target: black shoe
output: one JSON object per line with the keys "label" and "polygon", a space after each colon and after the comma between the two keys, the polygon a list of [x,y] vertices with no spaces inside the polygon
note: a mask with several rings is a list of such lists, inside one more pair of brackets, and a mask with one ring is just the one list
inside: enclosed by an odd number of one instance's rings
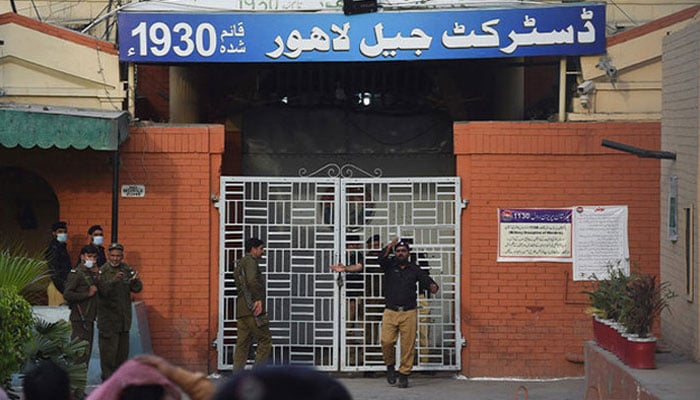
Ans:
{"label": "black shoe", "polygon": [[408,386],[408,375],[400,374],[399,373],[398,382],[398,387],[401,388],[407,388]]}
{"label": "black shoe", "polygon": [[387,381],[390,385],[392,385],[396,384],[397,379],[395,370],[394,365],[390,365],[388,366],[387,367],[387,373],[386,377]]}

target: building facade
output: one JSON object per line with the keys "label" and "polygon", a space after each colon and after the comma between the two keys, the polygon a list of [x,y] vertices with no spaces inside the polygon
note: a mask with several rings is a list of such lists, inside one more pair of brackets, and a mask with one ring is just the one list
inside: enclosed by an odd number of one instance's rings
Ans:
{"label": "building facade", "polygon": [[[468,377],[558,377],[582,375],[582,342],[592,336],[589,317],[585,315],[587,283],[572,280],[571,263],[531,262],[498,262],[498,208],[549,208],[585,206],[628,205],[630,261],[635,271],[653,273],[678,272],[679,258],[667,265],[662,259],[663,250],[678,245],[664,238],[664,191],[666,175],[676,174],[681,182],[693,179],[692,157],[685,167],[666,168],[668,161],[641,158],[601,147],[603,138],[648,149],[660,149],[667,124],[654,117],[662,112],[653,105],[640,111],[633,102],[616,108],[623,118],[592,117],[584,122],[523,121],[530,87],[538,86],[537,69],[527,68],[528,60],[477,65],[506,72],[493,82],[498,93],[488,100],[489,106],[509,96],[512,88],[523,99],[480,113],[470,108],[468,98],[450,104],[449,133],[454,172],[461,182],[461,198],[469,202],[460,217],[458,324],[464,343],[458,370]],[[120,164],[117,185],[144,185],[144,197],[118,197],[118,227],[108,221],[114,204],[114,153],[91,150],[6,146],[0,149],[3,171],[18,171],[43,183],[46,200],[53,211],[31,230],[28,239],[37,242],[48,240],[46,229],[53,218],[68,220],[71,255],[87,240],[84,231],[95,222],[104,225],[107,235],[118,228],[118,240],[126,245],[126,261],[138,268],[144,281],[144,291],[136,297],[147,305],[154,351],[174,362],[198,370],[215,371],[221,304],[220,284],[225,266],[220,255],[220,177],[259,169],[244,162],[264,155],[247,134],[246,112],[213,114],[196,111],[213,109],[206,96],[221,80],[206,83],[196,80],[213,71],[199,66],[137,66],[137,71],[154,71],[159,84],[135,99],[138,117],[138,104],[153,104],[151,115],[163,115],[164,104],[168,104],[167,120],[201,124],[134,122],[119,149]],[[698,328],[692,322],[679,327],[665,320],[663,334],[682,353],[697,351],[680,345],[680,338]],[[260,81],[242,66],[227,69],[238,74],[237,94]],[[114,68],[106,76],[111,99],[127,97],[118,83],[125,80]],[[403,82],[437,74],[456,87],[445,70],[416,68]],[[3,100],[52,105],[49,95],[30,99],[9,91]],[[617,85],[621,89],[641,73],[620,66]],[[659,67],[648,67],[648,59],[658,63],[658,54],[626,63],[657,74]],[[280,133],[301,131],[281,114],[274,118]],[[541,60],[557,83],[560,60]],[[692,118],[678,130],[678,141],[692,138]],[[68,100],[66,105],[95,109],[106,101],[88,103]],[[614,64],[630,52],[613,53],[609,38],[608,55]],[[608,79],[584,66],[583,79]],[[694,190],[682,185],[683,201],[692,203]],[[606,113],[600,90],[594,114]],[[406,152],[398,160],[409,163],[422,155]],[[142,74],[134,83],[144,89],[152,80]],[[285,78],[298,71],[281,67],[274,72]],[[301,151],[276,154],[281,160],[299,156]],[[691,302],[681,312],[698,313]],[[476,116],[464,122],[453,115]],[[86,54],[79,59],[105,61]],[[663,148],[672,150],[674,142],[663,142]],[[78,40],[66,35],[67,47]],[[62,37],[59,30],[44,41]],[[116,60],[109,59],[110,69],[117,66]],[[15,87],[32,84],[25,79]],[[98,98],[107,89],[97,88]],[[236,98],[224,105],[236,106]],[[88,47],[90,53],[103,48]],[[667,249],[677,256],[677,248]]]}

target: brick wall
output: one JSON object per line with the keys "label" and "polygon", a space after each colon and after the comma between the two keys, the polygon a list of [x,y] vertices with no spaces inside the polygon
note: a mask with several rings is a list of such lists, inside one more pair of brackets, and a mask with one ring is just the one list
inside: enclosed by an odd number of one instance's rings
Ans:
{"label": "brick wall", "polygon": [[[180,126],[131,128],[129,139],[121,146],[120,184],[143,184],[146,188],[145,198],[119,198],[119,241],[125,245],[125,261],[137,269],[144,283],[144,291],[134,297],[146,303],[154,352],[178,364],[201,371],[214,370],[217,364],[210,344],[216,335],[218,279],[218,214],[211,199],[211,194],[218,194],[221,157],[224,147],[224,126]],[[89,150],[0,149],[0,165],[9,165],[27,170],[43,178],[56,194],[59,208],[59,218],[68,222],[69,232],[68,249],[75,262],[80,247],[88,243],[87,228],[93,224],[101,224],[105,230],[106,241],[110,240],[112,233],[111,219],[112,153]],[[40,234],[47,235],[39,241],[44,245],[50,237],[46,225]]]}
{"label": "brick wall", "polygon": [[629,238],[631,262],[634,270],[659,273],[659,160],[645,159],[605,148],[600,145],[603,138],[648,149],[659,149],[659,123],[631,123],[472,122],[455,124],[454,131],[458,175],[462,178],[462,196],[470,202],[462,217],[462,330],[468,344],[463,352],[463,374],[471,377],[492,376],[550,377],[583,375],[582,358],[584,340],[592,337],[590,317],[584,314],[588,298],[580,293],[586,285],[571,280],[571,263],[532,263],[496,262],[497,244],[497,209],[509,207],[564,207],[578,205],[627,205],[629,209]]}
{"label": "brick wall", "polygon": [[131,129],[130,138],[123,147],[121,177],[121,184],[146,184],[145,198],[121,198],[119,236],[126,249],[126,259],[140,270],[145,289],[139,296],[147,305],[154,352],[180,365],[204,371],[216,364],[210,345],[216,334],[218,279],[218,214],[211,199],[212,195],[218,194],[221,157],[224,147],[224,126],[155,126]]}
{"label": "brick wall", "polygon": [[[686,264],[685,210],[694,206],[697,220],[698,182],[698,137],[700,133],[700,76],[698,72],[700,65],[700,23],[696,22],[664,38],[663,47],[662,88],[662,149],[677,153],[677,158],[674,162],[666,161],[661,163],[661,279],[671,283],[671,287],[679,296],[671,301],[671,310],[673,314],[666,313],[662,314],[664,340],[672,351],[699,360],[700,356],[698,324],[699,307],[696,294],[687,292]],[[674,242],[668,239],[668,205],[669,183],[671,175],[678,177],[678,240]],[[692,266],[695,272],[693,283],[695,292],[700,288],[699,281],[698,265],[696,260]],[[693,244],[694,249],[698,249],[697,227]]]}
{"label": "brick wall", "polygon": [[157,122],[166,122],[170,120],[169,103],[170,94],[169,81],[169,66],[165,65],[159,65],[139,64],[137,67],[136,117],[142,120],[149,120]]}

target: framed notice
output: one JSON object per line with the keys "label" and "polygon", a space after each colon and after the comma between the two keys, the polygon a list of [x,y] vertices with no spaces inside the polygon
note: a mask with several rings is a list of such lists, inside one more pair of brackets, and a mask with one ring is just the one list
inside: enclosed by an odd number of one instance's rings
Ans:
{"label": "framed notice", "polygon": [[622,269],[625,273],[629,274],[628,218],[628,211],[627,206],[577,206],[573,214],[574,234],[573,257],[573,279],[579,281],[583,280],[604,279],[608,278],[608,267],[611,266]]}
{"label": "framed notice", "polygon": [[572,262],[572,208],[546,209],[531,208],[533,209],[498,209],[498,252],[497,261],[535,261]]}
{"label": "framed notice", "polygon": [[669,191],[668,214],[668,239],[674,242],[678,240],[678,205],[677,201],[678,195],[678,179],[675,175],[670,177],[669,184]]}

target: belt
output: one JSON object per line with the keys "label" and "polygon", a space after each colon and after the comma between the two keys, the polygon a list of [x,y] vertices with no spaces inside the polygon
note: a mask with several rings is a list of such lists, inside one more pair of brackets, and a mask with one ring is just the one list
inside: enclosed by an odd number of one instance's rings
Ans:
{"label": "belt", "polygon": [[387,305],[386,308],[389,309],[396,311],[409,311],[417,308],[415,307],[417,306],[401,306],[391,305]]}

